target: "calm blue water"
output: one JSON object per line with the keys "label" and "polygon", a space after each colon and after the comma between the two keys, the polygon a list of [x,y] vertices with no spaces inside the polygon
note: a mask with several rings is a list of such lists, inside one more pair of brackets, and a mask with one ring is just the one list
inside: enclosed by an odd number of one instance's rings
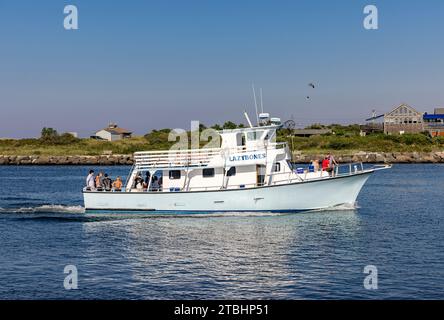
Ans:
{"label": "calm blue water", "polygon": [[[395,165],[393,169],[378,173],[371,177],[358,198],[359,208],[354,210],[342,210],[294,214],[260,214],[171,217],[123,216],[97,216],[87,217],[83,216],[81,191],[88,168],[71,166],[61,167],[0,167],[0,299],[246,299],[315,299],[444,298],[444,165]],[[378,289],[371,291],[364,289],[364,266],[371,264],[378,267]],[[63,268],[71,263],[78,268],[78,290],[65,290]],[[101,168],[115,175],[127,176],[128,167]]]}

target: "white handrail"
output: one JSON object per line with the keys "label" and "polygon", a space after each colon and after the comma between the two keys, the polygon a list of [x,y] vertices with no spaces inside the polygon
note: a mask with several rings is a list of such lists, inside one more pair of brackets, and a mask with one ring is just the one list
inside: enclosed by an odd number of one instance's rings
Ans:
{"label": "white handrail", "polygon": [[270,143],[267,148],[255,148],[249,149],[244,146],[233,148],[219,148],[199,149],[177,150],[145,151],[133,153],[136,167],[150,168],[161,167],[173,167],[204,166],[208,165],[211,160],[218,156],[222,158],[234,153],[241,153],[261,151],[271,149],[277,149],[278,147],[286,145],[286,143]]}

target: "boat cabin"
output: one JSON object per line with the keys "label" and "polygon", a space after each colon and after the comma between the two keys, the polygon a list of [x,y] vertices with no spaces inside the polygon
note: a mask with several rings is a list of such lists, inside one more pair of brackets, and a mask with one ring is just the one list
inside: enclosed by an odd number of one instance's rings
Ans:
{"label": "boat cabin", "polygon": [[[139,152],[134,154],[135,162],[126,187],[126,192],[183,192],[234,189],[252,188],[299,181],[312,177],[329,176],[326,172],[307,172],[296,171],[290,162],[291,158],[290,152],[286,143],[276,143],[276,131],[281,127],[279,119],[271,118],[272,121],[262,122],[260,126],[227,130],[220,130],[221,144],[220,148]],[[144,187],[137,182],[142,179],[147,182]]]}

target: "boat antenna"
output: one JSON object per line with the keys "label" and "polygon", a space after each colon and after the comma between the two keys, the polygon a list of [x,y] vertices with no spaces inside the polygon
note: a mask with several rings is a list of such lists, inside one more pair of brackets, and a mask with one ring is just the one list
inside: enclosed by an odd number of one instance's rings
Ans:
{"label": "boat antenna", "polygon": [[248,115],[246,109],[244,112],[244,115],[251,129],[252,127],[253,129],[253,126]]}
{"label": "boat antenna", "polygon": [[261,89],[260,87],[260,100],[261,108],[261,112],[264,113],[263,104],[262,87]]}
{"label": "boat antenna", "polygon": [[259,122],[258,109],[256,97],[254,84],[252,84],[253,93],[254,97],[255,108],[257,121],[257,125],[259,125]]}

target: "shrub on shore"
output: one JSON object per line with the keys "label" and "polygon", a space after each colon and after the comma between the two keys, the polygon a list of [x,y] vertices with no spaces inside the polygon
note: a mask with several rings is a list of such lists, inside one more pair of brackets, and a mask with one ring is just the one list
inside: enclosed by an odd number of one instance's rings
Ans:
{"label": "shrub on shore", "polygon": [[[385,135],[381,133],[368,135],[363,137],[359,135],[358,126],[354,125],[348,126],[333,125],[328,127],[333,130],[334,134],[321,135],[308,137],[291,137],[291,130],[285,129],[278,131],[277,141],[287,142],[291,150],[298,150],[309,153],[323,153],[329,151],[340,153],[350,153],[358,151],[377,152],[421,152],[442,151],[444,147],[444,137],[431,137],[427,134]],[[0,140],[0,155],[42,155],[46,156],[89,155],[101,155],[109,151],[115,154],[130,154],[137,151],[146,150],[167,150],[177,142],[167,140],[171,129],[152,130],[143,137],[137,137],[111,142],[86,138],[82,139],[76,138],[70,134],[58,134],[56,130],[44,128],[41,137],[37,139],[12,139]],[[222,129],[232,127],[236,124],[226,122],[223,126],[214,124],[212,128]],[[202,141],[201,147],[209,142]],[[202,125],[199,129],[203,130],[206,126]],[[191,133],[187,132],[189,138]]]}

